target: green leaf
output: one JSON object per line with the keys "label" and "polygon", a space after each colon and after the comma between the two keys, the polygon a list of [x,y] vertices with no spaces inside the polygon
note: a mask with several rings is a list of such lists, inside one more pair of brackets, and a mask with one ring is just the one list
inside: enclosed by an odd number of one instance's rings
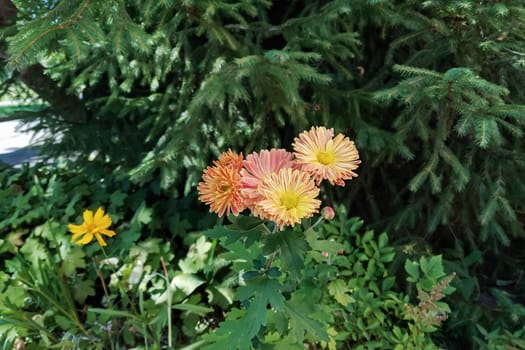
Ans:
{"label": "green leaf", "polygon": [[281,271],[289,272],[290,278],[295,280],[299,280],[301,272],[304,267],[304,257],[308,248],[308,245],[302,233],[289,230],[285,230],[271,235],[266,236],[266,239],[264,248],[266,254],[270,254],[280,249],[280,256],[282,264]]}
{"label": "green leaf", "polygon": [[55,314],[54,317],[53,317],[58,326],[64,330],[67,330],[73,328],[74,324],[71,319],[68,318],[60,314]]}
{"label": "green leaf", "polygon": [[338,302],[345,307],[356,301],[350,294],[350,290],[346,284],[342,280],[338,279],[333,281],[328,284],[328,290],[329,294],[333,296],[336,300]]}
{"label": "green leaf", "polygon": [[110,316],[111,317],[122,317],[131,319],[135,319],[138,318],[134,315],[126,311],[115,310],[111,309],[99,308],[88,308],[88,313],[93,313]]}
{"label": "green leaf", "polygon": [[265,222],[258,217],[250,216],[245,216],[241,215],[237,216],[230,215],[228,219],[233,223],[228,225],[228,229],[238,231],[249,231],[253,230],[257,228]]}
{"label": "green leaf", "polygon": [[254,299],[250,304],[250,308],[254,305],[260,304],[260,306],[264,305],[264,310],[269,303],[274,309],[279,311],[283,309],[284,298],[281,292],[281,285],[276,279],[259,278],[248,282],[245,286],[240,287],[237,292],[235,299],[242,301],[248,300],[254,295]]}
{"label": "green leaf", "polygon": [[25,233],[24,231],[13,231],[6,235],[5,240],[0,240],[0,254],[1,254],[8,251],[12,253],[16,253],[21,245],[22,247],[24,243],[25,242],[21,239]]}
{"label": "green leaf", "polygon": [[119,190],[118,190],[114,192],[113,192],[110,197],[110,201],[112,210],[114,210],[119,207],[123,206],[124,202],[124,200],[127,196],[127,194]]}
{"label": "green leaf", "polygon": [[178,310],[187,311],[197,314],[201,316],[205,316],[207,314],[211,312],[213,312],[213,308],[205,307],[200,305],[188,304],[184,303],[186,304],[177,304],[173,305],[173,308]]}
{"label": "green leaf", "polygon": [[194,290],[205,282],[193,274],[182,274],[178,275],[173,278],[170,284],[173,290],[178,289],[182,290],[186,296],[190,295]]}
{"label": "green leaf", "polygon": [[272,267],[266,272],[268,277],[272,278],[276,278],[281,276],[282,274],[278,267]]}
{"label": "green leaf", "polygon": [[426,264],[425,269],[426,270],[423,270],[423,266],[421,263],[421,268],[429,278],[437,279],[441,277],[445,274],[444,271],[442,261],[442,255],[436,255],[438,256],[433,256],[428,260],[428,264]]}
{"label": "green leaf", "polygon": [[381,248],[385,247],[387,245],[388,241],[388,235],[385,233],[381,233],[378,240],[378,247]]}
{"label": "green leaf", "polygon": [[329,338],[324,325],[320,322],[313,319],[310,316],[314,311],[311,304],[301,302],[301,303],[291,300],[286,302],[285,303],[285,310],[290,319],[290,324],[291,332],[296,339],[297,343],[302,344],[304,340],[305,333],[317,341],[329,342]]}
{"label": "green leaf", "polygon": [[481,225],[485,226],[491,221],[494,216],[495,213],[498,208],[498,203],[497,198],[493,197],[492,197],[485,206],[482,211],[479,217],[479,222],[480,220]]}
{"label": "green leaf", "polygon": [[390,290],[395,283],[395,277],[391,276],[384,279],[382,282],[381,290],[384,292]]}
{"label": "green leaf", "polygon": [[152,220],[152,214],[153,210],[151,208],[147,208],[145,202],[142,202],[138,209],[136,211],[134,216],[132,220],[132,222],[136,222],[142,224],[149,224]]}
{"label": "green leaf", "polygon": [[260,272],[256,271],[246,271],[242,276],[242,277],[245,281],[249,281],[254,279],[260,277]]}
{"label": "green leaf", "polygon": [[3,300],[5,300],[21,309],[24,307],[24,302],[26,295],[26,291],[24,287],[20,286],[15,286],[10,285],[6,289],[2,291],[2,293],[0,297],[0,302],[1,300],[3,305]]}
{"label": "green leaf", "polygon": [[204,336],[203,338],[212,343],[202,348],[209,350],[238,350],[247,350],[251,348],[251,341],[259,332],[262,326],[266,325],[268,313],[267,306],[269,304],[277,311],[281,311],[284,307],[284,298],[281,293],[281,286],[276,279],[272,279],[261,278],[255,280],[249,281],[246,286],[239,288],[235,298],[248,304],[247,310],[233,310],[228,313],[228,318],[220,324],[219,328],[213,333]]}
{"label": "green leaf", "polygon": [[499,4],[495,4],[491,7],[491,11],[497,15],[495,16],[503,17],[507,16],[509,12],[509,8],[504,4],[498,3]]}
{"label": "green leaf", "polygon": [[91,280],[82,280],[84,281],[79,281],[74,284],[73,290],[73,294],[74,298],[78,303],[83,304],[87,298],[89,296],[93,296],[95,295],[94,282]]}
{"label": "green leaf", "polygon": [[372,240],[374,236],[374,231],[370,230],[367,230],[362,238],[361,243],[366,243]]}
{"label": "green leaf", "polygon": [[419,279],[420,273],[419,269],[419,265],[417,262],[407,259],[404,266],[405,270],[409,275],[411,279],[406,279],[410,282],[415,282]]}
{"label": "green leaf", "polygon": [[238,232],[221,225],[218,225],[201,233],[208,238],[226,238],[223,243],[226,245],[237,242],[240,238],[241,234]]}
{"label": "green leaf", "polygon": [[312,250],[319,252],[326,252],[332,256],[337,255],[338,251],[344,248],[344,245],[333,240],[327,240],[319,239],[320,235],[320,232],[313,230],[307,230],[305,233],[305,238]]}
{"label": "green leaf", "polygon": [[201,236],[197,241],[190,246],[189,251],[187,255],[183,260],[179,260],[178,264],[181,269],[183,273],[193,274],[199,272],[205,268],[209,253],[213,245],[211,242],[207,241],[205,236]]}
{"label": "green leaf", "polygon": [[51,219],[47,221],[43,224],[35,227],[35,235],[45,238],[50,241],[54,241],[56,236],[64,235],[67,231],[66,226],[59,223]]}
{"label": "green leaf", "polygon": [[28,261],[34,266],[38,266],[40,260],[46,260],[48,257],[45,246],[36,239],[34,238],[28,238],[20,250],[25,256]]}
{"label": "green leaf", "polygon": [[65,258],[60,269],[63,274],[67,276],[71,276],[75,273],[77,268],[85,268],[86,266],[85,257],[86,255],[82,249],[78,247],[74,247],[68,254]]}
{"label": "green leaf", "polygon": [[419,265],[421,270],[423,273],[423,274],[427,275],[428,267],[428,261],[425,256],[421,256],[419,261]]}

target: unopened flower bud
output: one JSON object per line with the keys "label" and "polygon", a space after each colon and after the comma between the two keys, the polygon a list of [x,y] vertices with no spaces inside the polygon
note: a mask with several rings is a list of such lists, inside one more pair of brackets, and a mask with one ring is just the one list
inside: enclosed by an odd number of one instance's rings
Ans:
{"label": "unopened flower bud", "polygon": [[333,208],[329,206],[325,207],[321,210],[321,215],[324,219],[328,220],[332,220],[335,216],[335,212]]}
{"label": "unopened flower bud", "polygon": [[326,258],[327,257],[329,256],[329,253],[324,251],[322,252],[322,256]]}

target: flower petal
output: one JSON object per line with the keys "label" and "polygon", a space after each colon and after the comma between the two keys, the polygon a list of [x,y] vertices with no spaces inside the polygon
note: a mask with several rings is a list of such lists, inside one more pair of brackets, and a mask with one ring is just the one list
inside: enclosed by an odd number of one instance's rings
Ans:
{"label": "flower petal", "polygon": [[95,237],[97,240],[100,246],[102,246],[102,247],[107,245],[107,244],[99,233],[95,233]]}
{"label": "flower petal", "polygon": [[75,242],[76,244],[76,242],[79,238],[80,237],[84,234],[82,233],[78,233],[80,234],[74,234],[71,238],[70,242]]}
{"label": "flower petal", "polygon": [[83,225],[67,224],[69,231],[76,235],[81,234],[83,234],[87,232],[87,228]]}
{"label": "flower petal", "polygon": [[104,211],[102,207],[99,207],[95,213],[93,220],[95,223],[96,224],[102,219],[104,215]]}
{"label": "flower petal", "polygon": [[105,235],[109,237],[112,237],[116,235],[116,232],[112,230],[102,229],[100,229],[100,233]]}
{"label": "flower petal", "polygon": [[86,233],[83,238],[77,241],[76,240],[76,244],[80,245],[84,245],[89,243],[91,242],[93,238],[93,234],[91,233]]}
{"label": "flower petal", "polygon": [[90,210],[85,210],[83,213],[83,218],[85,223],[88,224],[92,224],[93,222],[93,212]]}
{"label": "flower petal", "polygon": [[112,221],[109,215],[105,215],[99,218],[98,219],[95,215],[95,220],[94,222],[97,227],[101,229],[104,228],[104,229],[109,227],[112,223]]}

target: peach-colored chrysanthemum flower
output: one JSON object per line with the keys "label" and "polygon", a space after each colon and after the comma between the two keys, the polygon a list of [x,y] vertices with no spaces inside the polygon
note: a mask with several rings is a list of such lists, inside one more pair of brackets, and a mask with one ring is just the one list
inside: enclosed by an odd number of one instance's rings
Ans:
{"label": "peach-colored chrysanthemum flower", "polygon": [[240,168],[238,160],[240,156],[242,167],[242,155],[237,155],[233,152],[229,151],[224,153],[220,156],[219,160],[214,162],[215,166],[208,166],[203,175],[203,181],[198,184],[199,199],[206,204],[210,206],[210,212],[216,212],[219,216],[232,214],[237,215],[246,208],[240,193]]}
{"label": "peach-colored chrysanthemum flower", "polygon": [[83,213],[84,222],[80,225],[68,224],[69,229],[73,234],[71,241],[79,245],[84,245],[90,243],[95,237],[100,246],[106,246],[107,244],[101,235],[112,237],[117,234],[112,230],[107,230],[113,222],[107,213],[106,216],[102,207],[99,207],[93,216],[93,211],[89,210],[85,210]]}
{"label": "peach-colored chrysanthemum flower", "polygon": [[354,171],[360,163],[358,151],[353,142],[347,137],[342,134],[334,135],[333,129],[327,129],[324,127],[313,127],[308,131],[304,132],[294,139],[293,147],[295,152],[296,162],[300,165],[301,169],[308,172],[313,175],[318,185],[324,179],[328,180],[332,185],[344,186],[344,181],[358,176]]}
{"label": "peach-colored chrysanthemum flower", "polygon": [[296,223],[300,223],[302,219],[310,217],[319,210],[321,201],[315,198],[319,195],[319,188],[315,184],[309,173],[300,170],[287,168],[274,173],[269,174],[264,177],[263,181],[259,186],[259,191],[263,197],[259,204],[261,211],[260,216],[273,221],[279,226],[280,230],[286,225],[294,226]]}
{"label": "peach-colored chrysanthemum flower", "polygon": [[262,150],[258,153],[255,152],[247,156],[241,171],[241,194],[244,198],[245,204],[252,212],[253,215],[259,215],[258,204],[263,198],[258,189],[264,177],[271,173],[277,172],[282,169],[287,168],[293,168],[295,164],[293,160],[293,154],[283,149],[272,149],[270,150]]}

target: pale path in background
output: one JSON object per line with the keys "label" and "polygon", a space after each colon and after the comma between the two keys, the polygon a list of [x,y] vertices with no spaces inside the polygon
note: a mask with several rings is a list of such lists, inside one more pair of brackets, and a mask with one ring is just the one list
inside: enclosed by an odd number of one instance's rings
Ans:
{"label": "pale path in background", "polygon": [[15,120],[11,121],[0,122],[0,162],[6,163],[12,165],[17,165],[35,160],[37,156],[37,152],[33,146],[32,137],[32,133],[26,133],[19,130],[21,125],[20,121]]}

